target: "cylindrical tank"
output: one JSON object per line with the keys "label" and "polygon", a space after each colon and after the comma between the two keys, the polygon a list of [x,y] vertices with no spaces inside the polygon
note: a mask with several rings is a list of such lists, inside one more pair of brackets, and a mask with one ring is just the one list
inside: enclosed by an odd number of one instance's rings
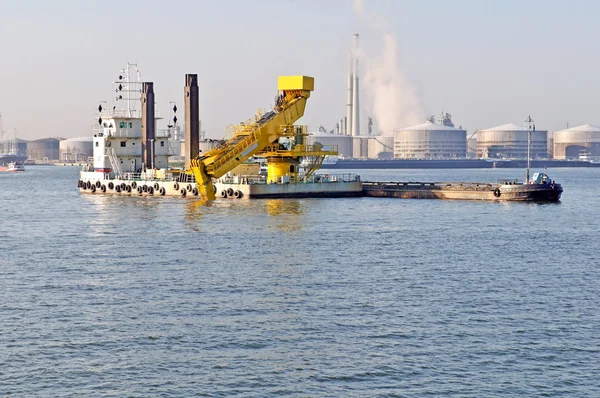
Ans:
{"label": "cylindrical tank", "polygon": [[[509,123],[501,126],[477,131],[477,158],[483,158],[527,159],[528,133],[527,128],[513,123]],[[532,132],[531,137],[531,158],[547,158],[547,130],[537,130]]]}
{"label": "cylindrical tank", "polygon": [[326,132],[316,132],[310,134],[307,138],[307,145],[313,145],[317,142],[325,146],[334,145],[338,145],[338,153],[340,157],[352,157],[353,153],[353,137],[344,135],[337,135]]}
{"label": "cylindrical tank", "polygon": [[430,158],[438,159],[459,158],[466,158],[466,130],[438,124],[431,121],[428,121],[422,124],[394,131],[394,158],[415,158],[419,159]]}
{"label": "cylindrical tank", "polygon": [[388,159],[393,158],[393,154],[394,136],[377,136],[373,137],[368,137],[368,157],[375,159]]}
{"label": "cylindrical tank", "polygon": [[600,157],[600,127],[589,124],[554,132],[553,137],[554,159],[569,159],[586,158],[591,157]]}
{"label": "cylindrical tank", "polygon": [[93,137],[77,137],[60,141],[59,146],[60,161],[65,162],[85,162],[89,157],[93,156]]}
{"label": "cylindrical tank", "polygon": [[199,145],[200,154],[206,153],[216,147],[221,141],[222,140],[212,139],[203,139],[205,140],[200,140]]}
{"label": "cylindrical tank", "polygon": [[27,152],[30,159],[35,160],[46,160],[50,161],[55,160],[59,160],[59,142],[62,140],[55,138],[46,138],[27,142]]}

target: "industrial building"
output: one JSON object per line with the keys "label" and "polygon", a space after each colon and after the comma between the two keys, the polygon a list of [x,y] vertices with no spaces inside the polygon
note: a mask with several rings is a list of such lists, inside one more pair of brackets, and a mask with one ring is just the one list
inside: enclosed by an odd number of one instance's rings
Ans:
{"label": "industrial building", "polygon": [[27,147],[28,141],[26,140],[17,138],[16,141],[16,154],[20,156],[27,156]]}
{"label": "industrial building", "polygon": [[376,136],[374,137],[368,137],[368,158],[377,159],[389,159],[393,158],[394,136]]}
{"label": "industrial building", "polygon": [[337,135],[332,133],[326,132],[315,132],[310,134],[307,138],[307,145],[314,145],[315,143],[319,143],[325,146],[337,145],[338,149],[338,153],[340,157],[353,157],[354,139],[355,137],[344,135]]}
{"label": "industrial building", "polygon": [[454,128],[452,123],[439,124],[432,121],[433,118],[422,124],[401,129],[395,130],[393,136],[393,154],[394,158],[410,159],[421,159],[430,158],[435,159],[466,158],[466,131],[461,128]]}
{"label": "industrial building", "polygon": [[[528,130],[526,127],[511,123],[491,128],[477,131],[477,158],[484,158],[526,159],[528,152]],[[547,158],[547,130],[535,130],[535,127],[531,134],[531,158]]]}
{"label": "industrial building", "polygon": [[60,141],[59,146],[60,161],[68,163],[85,162],[87,161],[89,157],[93,156],[93,137],[77,137]]}
{"label": "industrial building", "polygon": [[46,138],[27,142],[27,152],[29,159],[34,160],[45,160],[50,161],[55,160],[59,160],[60,156],[60,150],[59,143],[62,139],[52,138]]}
{"label": "industrial building", "polygon": [[553,137],[554,159],[573,159],[593,157],[600,157],[600,127],[589,124],[575,127],[559,131],[554,132]]}

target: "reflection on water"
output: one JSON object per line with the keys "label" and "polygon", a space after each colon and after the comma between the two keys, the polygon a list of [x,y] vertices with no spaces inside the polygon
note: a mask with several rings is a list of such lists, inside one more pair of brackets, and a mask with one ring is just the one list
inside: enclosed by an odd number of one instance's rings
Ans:
{"label": "reflection on water", "polygon": [[278,216],[284,214],[291,214],[298,215],[302,214],[302,208],[300,204],[299,200],[293,199],[269,199],[265,201],[266,205],[267,214],[271,216]]}
{"label": "reflection on water", "polygon": [[208,201],[205,199],[199,197],[196,199],[189,200],[187,199],[183,199],[185,202],[184,207],[185,217],[184,217],[186,221],[198,220],[202,218],[203,214],[212,206],[212,201]]}
{"label": "reflection on water", "polygon": [[301,230],[304,225],[305,218],[301,217],[304,209],[299,199],[269,199],[265,201],[266,213],[271,217],[269,220],[269,227],[284,232],[295,232]]}

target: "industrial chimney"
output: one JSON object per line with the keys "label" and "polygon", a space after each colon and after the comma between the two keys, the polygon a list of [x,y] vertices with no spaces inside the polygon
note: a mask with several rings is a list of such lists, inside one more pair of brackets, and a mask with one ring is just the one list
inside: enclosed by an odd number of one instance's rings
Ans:
{"label": "industrial chimney", "polygon": [[359,63],[358,58],[359,38],[359,34],[354,34],[353,39],[354,66],[353,77],[353,82],[352,93],[353,97],[352,102],[352,120],[351,124],[352,130],[352,136],[360,136],[360,118],[359,111],[360,107],[359,100],[359,86],[358,67]]}
{"label": "industrial chimney", "polygon": [[186,74],[185,79],[186,86],[184,92],[185,116],[185,168],[189,169],[191,165],[190,161],[198,156],[199,152],[199,137],[200,133],[199,114],[199,94],[196,74]]}
{"label": "industrial chimney", "polygon": [[352,122],[353,102],[352,104],[353,96],[353,59],[352,50],[348,50],[348,87],[347,110],[347,114],[345,126],[345,131],[342,132],[342,134],[351,135],[352,131],[351,130]]}
{"label": "industrial chimney", "polygon": [[155,136],[155,101],[153,87],[153,82],[144,82],[142,92],[142,160],[146,169],[154,169],[154,158],[155,154],[154,150]]}

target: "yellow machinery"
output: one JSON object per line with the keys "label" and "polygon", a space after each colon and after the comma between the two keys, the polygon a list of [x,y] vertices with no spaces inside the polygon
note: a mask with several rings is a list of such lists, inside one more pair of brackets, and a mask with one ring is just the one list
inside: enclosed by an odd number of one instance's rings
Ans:
{"label": "yellow machinery", "polygon": [[305,126],[295,126],[294,123],[303,116],[307,100],[314,89],[314,78],[305,76],[280,76],[278,80],[279,95],[272,111],[258,115],[247,122],[232,127],[232,136],[221,145],[191,160],[190,172],[194,174],[201,196],[213,201],[215,197],[212,179],[221,177],[254,155],[262,156],[267,159],[268,170],[267,183],[294,182],[299,182],[298,172],[301,158],[305,157],[311,160],[304,175],[309,175],[318,169],[326,155],[337,155],[337,147],[326,151],[321,145],[305,145],[306,130]]}

